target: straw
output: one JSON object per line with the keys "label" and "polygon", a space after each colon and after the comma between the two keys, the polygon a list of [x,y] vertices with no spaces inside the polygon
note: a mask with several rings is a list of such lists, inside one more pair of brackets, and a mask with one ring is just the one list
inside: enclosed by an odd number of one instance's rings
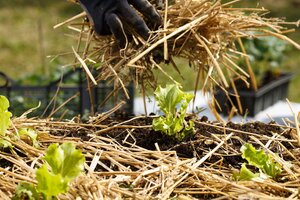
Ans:
{"label": "straw", "polygon": [[[39,148],[35,148],[21,140],[14,141],[13,144],[18,153],[12,152],[0,153],[1,162],[0,169],[0,194],[2,199],[11,199],[18,184],[24,182],[36,184],[35,175],[35,169],[43,163],[42,158],[50,143],[60,143],[71,142],[75,144],[77,149],[81,150],[86,158],[85,166],[86,170],[69,185],[69,190],[66,194],[60,195],[58,199],[121,199],[125,198],[144,199],[169,199],[176,196],[185,199],[213,198],[218,199],[232,199],[247,198],[276,199],[299,198],[298,189],[300,182],[300,168],[298,147],[298,140],[290,139],[290,134],[297,129],[292,127],[273,129],[274,136],[270,136],[269,127],[278,125],[274,124],[253,123],[252,126],[260,125],[261,129],[244,130],[240,128],[247,126],[251,128],[250,124],[221,124],[217,122],[202,122],[195,119],[196,130],[202,130],[197,136],[196,140],[179,143],[171,149],[164,149],[161,145],[155,144],[156,150],[149,150],[129,142],[128,137],[124,137],[123,141],[103,136],[116,130],[120,134],[125,131],[130,133],[130,137],[134,137],[140,132],[151,128],[151,118],[140,116],[106,126],[108,118],[103,120],[99,117],[87,123],[79,123],[72,121],[67,122],[46,120],[37,120],[22,118],[16,118],[11,120],[17,129],[29,127],[39,132],[38,138]],[[241,163],[237,162],[233,167],[226,158],[235,158],[240,156],[239,147],[246,142],[256,144],[270,154],[284,169],[276,181],[271,179],[247,181],[232,181],[232,175],[234,171],[239,170]],[[203,153],[190,158],[178,156],[174,149],[180,149],[187,145],[200,148]],[[14,129],[8,129],[8,134],[13,137]],[[68,133],[73,133],[73,137],[64,136]],[[82,137],[83,133],[88,137]],[[104,124],[94,124],[96,122]],[[291,145],[294,149],[290,149]]]}
{"label": "straw", "polygon": [[[99,73],[98,80],[119,80],[114,83],[121,86],[127,98],[126,85],[133,81],[143,91],[148,91],[149,88],[155,89],[157,81],[154,74],[157,69],[166,75],[174,83],[175,78],[165,73],[165,69],[159,65],[162,59],[170,62],[180,77],[187,80],[190,77],[183,77],[179,70],[190,67],[188,64],[179,67],[174,61],[175,57],[184,60],[191,65],[197,75],[201,71],[201,76],[197,76],[197,83],[204,83],[202,89],[205,92],[211,91],[211,88],[217,85],[225,90],[230,86],[229,81],[240,79],[245,82],[250,78],[251,86],[256,90],[257,86],[251,65],[246,51],[243,46],[241,39],[246,38],[272,36],[288,42],[300,50],[300,45],[283,34],[290,33],[293,29],[288,29],[283,25],[293,25],[297,26],[300,22],[286,22],[278,18],[265,18],[263,15],[269,11],[264,8],[257,7],[253,8],[240,8],[236,6],[237,0],[230,1],[222,4],[220,0],[213,1],[203,0],[175,0],[173,4],[168,5],[166,0],[161,2],[166,4],[164,9],[159,11],[163,19],[161,27],[151,32],[149,38],[145,41],[134,31],[129,28],[129,32],[133,34],[133,40],[128,42],[125,49],[118,50],[114,36],[99,36],[95,34],[90,39],[90,30],[94,29],[92,25],[82,21],[85,16],[80,14],[56,26],[57,27],[64,25],[71,26],[77,30],[73,32],[73,35],[79,34],[79,42],[87,42],[85,50],[84,61],[89,64],[98,66]],[[237,60],[244,60],[245,67],[237,65]],[[242,48],[241,52],[235,47],[238,45]],[[225,77],[225,71],[232,71]],[[195,84],[195,90],[198,89],[198,84]],[[83,66],[82,59],[78,59]],[[95,82],[89,74],[92,81]],[[90,72],[85,69],[88,74]]]}

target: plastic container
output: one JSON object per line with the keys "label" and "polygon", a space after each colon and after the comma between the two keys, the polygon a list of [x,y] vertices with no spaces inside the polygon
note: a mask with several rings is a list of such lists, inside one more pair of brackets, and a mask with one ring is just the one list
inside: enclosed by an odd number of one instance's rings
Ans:
{"label": "plastic container", "polygon": [[[292,77],[292,74],[282,74],[278,79],[274,80],[260,88],[256,91],[252,91],[246,90],[248,91],[239,90],[238,92],[240,99],[244,115],[246,114],[253,117],[258,113],[273,105],[277,102],[286,98],[287,98],[288,90],[289,83]],[[216,100],[220,103],[221,110],[218,111],[224,115],[228,115],[228,114],[232,107],[223,90],[217,90],[215,96]],[[233,95],[229,95],[229,97],[233,103],[236,108],[238,109],[237,99]],[[232,90],[228,90],[229,94],[233,94],[234,92]]]}

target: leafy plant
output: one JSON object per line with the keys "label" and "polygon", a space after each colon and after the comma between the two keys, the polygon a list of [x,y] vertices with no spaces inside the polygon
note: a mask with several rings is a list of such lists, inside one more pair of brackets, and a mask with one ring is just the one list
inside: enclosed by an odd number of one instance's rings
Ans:
{"label": "leafy plant", "polygon": [[11,146],[11,142],[10,144],[9,139],[6,135],[6,131],[9,127],[11,124],[10,117],[11,119],[12,113],[8,111],[8,109],[10,105],[8,100],[5,96],[1,96],[0,94],[0,138],[0,147],[6,148]]}
{"label": "leafy plant", "polygon": [[280,75],[282,71],[281,65],[285,58],[285,54],[291,47],[284,41],[274,37],[268,36],[269,37],[251,38],[243,39],[243,43],[250,61],[254,73],[258,83],[258,85],[264,84],[265,78],[271,78],[266,76],[276,77]]}
{"label": "leafy plant", "polygon": [[246,39],[244,42],[245,47],[247,51],[247,53],[250,57],[250,61],[257,63],[260,62],[267,62],[269,63],[271,67],[279,67],[279,66],[282,62],[284,58],[284,52],[288,50],[288,46],[286,42],[275,37],[269,36],[267,37],[256,38]]}
{"label": "leafy plant", "polygon": [[65,143],[61,145],[55,144],[51,144],[48,148],[44,159],[46,163],[36,170],[36,176],[37,184],[36,186],[31,184],[23,183],[18,187],[16,192],[15,199],[19,196],[26,195],[30,199],[39,199],[43,196],[43,199],[51,199],[56,196],[63,193],[67,193],[69,183],[83,171],[85,159],[81,151],[75,149],[74,145],[70,143]]}
{"label": "leafy plant", "polygon": [[[253,166],[259,169],[260,172],[269,176],[270,177],[275,178],[282,172],[282,168],[279,163],[277,163],[274,159],[271,154],[267,154],[262,150],[257,150],[250,144],[246,144],[241,147],[242,157],[243,158],[247,160],[249,165]],[[259,176],[259,174],[255,173],[256,174],[252,173],[249,169],[248,170],[245,164],[243,164],[241,169],[239,173],[235,173],[233,177],[236,180],[250,180],[254,178]]]}
{"label": "leafy plant", "polygon": [[[164,88],[158,86],[154,94],[158,105],[162,112],[164,112],[165,116],[161,116],[153,120],[152,126],[155,131],[161,131],[166,134],[170,136],[174,136],[177,140],[181,141],[186,137],[194,134],[194,124],[191,120],[187,122],[185,119],[186,114],[189,102],[193,99],[193,94],[185,93],[179,89],[178,85],[168,85]],[[178,105],[179,109],[176,109]]]}

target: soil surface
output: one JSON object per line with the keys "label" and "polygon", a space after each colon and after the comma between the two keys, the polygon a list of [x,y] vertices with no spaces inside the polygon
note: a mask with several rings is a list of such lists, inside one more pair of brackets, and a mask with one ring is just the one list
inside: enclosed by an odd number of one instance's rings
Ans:
{"label": "soil surface", "polygon": [[[166,135],[160,132],[155,131],[151,128],[130,128],[126,129],[122,128],[115,128],[101,134],[103,136],[113,138],[121,144],[129,146],[133,144],[151,150],[156,150],[156,142],[161,150],[175,150],[178,156],[187,158],[196,157],[200,158],[207,154],[219,144],[221,140],[225,138],[229,134],[233,132],[234,136],[214,154],[211,158],[206,161],[209,163],[214,163],[221,160],[227,166],[239,167],[244,160],[241,158],[240,149],[243,144],[247,142],[253,143],[253,145],[259,148],[259,145],[251,139],[251,135],[257,138],[263,137],[260,141],[264,144],[275,134],[280,134],[287,139],[291,139],[289,131],[283,131],[279,126],[272,122],[268,124],[257,122],[242,124],[237,124],[230,122],[225,125],[225,126],[215,122],[208,122],[206,116],[201,119],[194,120],[196,133],[193,136],[182,141],[178,141],[172,137]],[[147,118],[139,118],[129,122],[128,124],[124,123],[121,125],[142,126],[151,125],[153,118],[149,117]],[[112,126],[125,121],[124,118],[111,118],[101,123]],[[230,154],[226,155],[226,148],[232,148],[236,154]],[[268,147],[274,152],[279,152],[278,145]],[[282,142],[289,149],[292,144]],[[82,139],[87,139],[86,136],[81,135]]]}

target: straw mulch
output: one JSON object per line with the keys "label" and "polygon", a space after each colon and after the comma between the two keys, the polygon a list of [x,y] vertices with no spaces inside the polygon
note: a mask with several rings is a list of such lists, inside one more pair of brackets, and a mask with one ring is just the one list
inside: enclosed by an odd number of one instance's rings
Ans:
{"label": "straw mulch", "polygon": [[[263,17],[269,12],[263,8],[239,8],[233,7],[238,0],[231,1],[227,3],[222,4],[220,0],[215,1],[207,0],[176,0],[174,4],[170,5],[165,9],[159,10],[163,19],[163,25],[157,30],[152,32],[148,40],[146,42],[125,24],[125,29],[129,31],[134,35],[133,39],[128,41],[126,48],[119,51],[116,48],[115,38],[112,36],[98,36],[94,34],[93,27],[85,20],[86,14],[82,13],[54,27],[56,28],[68,24],[68,27],[73,31],[70,35],[78,40],[78,46],[72,50],[76,55],[77,61],[75,65],[81,64],[94,84],[99,80],[113,80],[117,89],[123,88],[124,93],[128,96],[124,86],[132,80],[144,91],[146,87],[156,88],[156,81],[153,73],[156,69],[167,76],[171,81],[176,82],[159,64],[162,60],[168,61],[178,73],[184,68],[192,67],[197,75],[197,81],[195,84],[195,90],[200,89],[207,91],[211,90],[212,86],[219,85],[224,88],[234,83],[233,78],[238,78],[247,81],[250,77],[252,88],[257,89],[255,78],[241,40],[242,38],[255,37],[273,36],[288,42],[300,49],[299,45],[284,35],[292,31],[284,27],[288,24],[299,25],[299,23],[288,23],[276,18],[269,18]],[[98,77],[94,78],[86,67],[90,65],[96,65],[98,69]],[[177,66],[174,61],[174,57],[187,59],[186,66]],[[242,68],[235,63],[241,58],[245,60],[245,68]],[[188,80],[190,77],[182,77]]]}
{"label": "straw mulch", "polygon": [[[253,132],[239,130],[234,128],[230,128],[218,123],[196,121],[196,127],[210,127],[217,131],[206,134],[199,133],[197,140],[203,141],[206,145],[196,147],[202,149],[203,155],[199,157],[187,158],[179,157],[175,151],[162,151],[158,144],[155,150],[148,150],[129,142],[128,138],[132,138],[135,131],[145,131],[152,127],[147,124],[138,126],[133,122],[144,117],[138,117],[118,124],[106,125],[88,123],[84,124],[73,121],[67,122],[58,122],[47,120],[34,120],[23,118],[13,119],[13,127],[7,133],[12,137],[16,129],[30,127],[39,131],[39,148],[34,148],[28,142],[20,140],[13,142],[14,149],[11,153],[9,150],[0,152],[0,167],[0,193],[1,199],[10,199],[14,193],[17,184],[21,182],[35,183],[35,168],[42,165],[42,158],[46,148],[51,143],[73,142],[84,154],[86,158],[85,172],[73,181],[67,194],[61,195],[58,199],[169,199],[174,196],[178,199],[300,199],[299,186],[300,182],[299,175],[300,171],[298,138],[296,129],[274,125],[278,131],[272,132],[270,128],[265,134],[259,135]],[[283,168],[283,172],[276,181],[270,179],[238,182],[232,181],[232,173],[240,168],[228,164],[224,158],[240,156],[239,147],[246,142],[254,144],[269,153],[278,155],[277,160]],[[120,130],[128,135],[121,143],[111,138],[104,137],[105,133]]]}

